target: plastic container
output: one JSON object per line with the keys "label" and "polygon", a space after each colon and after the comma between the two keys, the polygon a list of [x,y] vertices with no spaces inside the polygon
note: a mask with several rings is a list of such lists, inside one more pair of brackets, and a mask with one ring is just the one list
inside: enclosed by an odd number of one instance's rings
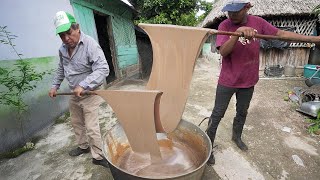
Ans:
{"label": "plastic container", "polygon": [[289,98],[292,102],[299,103],[300,98],[293,92],[289,91],[288,94]]}
{"label": "plastic container", "polygon": [[[305,78],[310,78],[317,70],[317,68],[316,67],[320,65],[314,65],[308,64],[304,66],[304,72],[303,74]],[[317,73],[314,77],[314,78],[319,79],[320,79],[320,73]]]}
{"label": "plastic container", "polygon": [[271,77],[278,77],[282,76],[284,69],[281,65],[267,65],[265,68],[264,73],[266,76]]}
{"label": "plastic container", "polygon": [[292,65],[286,65],[284,68],[284,75],[288,77],[292,77],[296,75],[295,71],[296,69],[296,67]]}

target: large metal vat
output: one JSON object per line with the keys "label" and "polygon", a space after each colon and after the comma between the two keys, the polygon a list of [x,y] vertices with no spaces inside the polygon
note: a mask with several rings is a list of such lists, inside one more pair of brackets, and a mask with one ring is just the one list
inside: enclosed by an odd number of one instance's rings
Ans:
{"label": "large metal vat", "polygon": [[209,158],[210,154],[212,150],[211,142],[207,134],[202,131],[199,127],[185,120],[181,120],[176,130],[173,131],[171,135],[177,140],[181,141],[188,144],[188,146],[194,148],[194,152],[199,152],[199,167],[189,172],[178,174],[171,177],[163,177],[159,176],[155,178],[142,177],[132,174],[127,171],[116,166],[114,162],[114,158],[121,150],[123,153],[124,147],[128,146],[128,141],[126,136],[120,124],[118,123],[107,132],[103,137],[103,151],[104,155],[109,162],[110,169],[115,180],[129,180],[152,179],[163,179],[186,180],[200,180],[204,172],[205,166]]}

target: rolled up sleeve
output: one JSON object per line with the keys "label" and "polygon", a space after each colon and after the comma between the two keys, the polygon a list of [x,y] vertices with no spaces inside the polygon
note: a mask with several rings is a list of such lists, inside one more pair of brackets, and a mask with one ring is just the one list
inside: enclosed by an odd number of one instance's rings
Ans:
{"label": "rolled up sleeve", "polygon": [[60,59],[57,70],[56,69],[56,73],[53,80],[52,87],[50,88],[54,88],[59,89],[60,86],[65,77],[64,72],[64,68],[62,64],[62,58],[60,53],[59,52],[59,57]]}

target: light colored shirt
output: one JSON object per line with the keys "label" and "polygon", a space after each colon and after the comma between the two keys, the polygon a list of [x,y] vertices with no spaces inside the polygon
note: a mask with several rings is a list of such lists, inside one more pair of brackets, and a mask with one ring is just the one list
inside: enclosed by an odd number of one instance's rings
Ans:
{"label": "light colored shirt", "polygon": [[[243,38],[239,38],[239,41],[235,45],[231,53],[227,56],[223,57],[222,62],[222,68],[220,74],[218,83],[222,85],[227,87],[238,88],[248,88],[254,86],[258,82],[259,78],[259,52],[260,46],[259,39],[252,40],[248,41]],[[260,17],[248,15],[247,23],[239,25],[233,24],[228,18],[220,24],[218,30],[225,31],[229,31],[233,32],[237,30],[240,26],[252,27],[256,30],[258,34],[270,35],[274,35],[278,32],[278,28],[275,27]],[[216,46],[219,47],[223,45],[230,37],[226,35],[217,35]]]}
{"label": "light colored shirt", "polygon": [[100,46],[94,39],[87,35],[81,32],[79,42],[75,48],[71,57],[69,56],[67,47],[63,43],[59,50],[59,54],[60,60],[56,74],[53,81],[52,86],[53,87],[58,89],[65,77],[68,82],[68,85],[72,91],[78,85],[82,87],[86,90],[94,90],[98,88],[102,84],[104,79],[109,75],[109,67],[107,61],[103,52]]}

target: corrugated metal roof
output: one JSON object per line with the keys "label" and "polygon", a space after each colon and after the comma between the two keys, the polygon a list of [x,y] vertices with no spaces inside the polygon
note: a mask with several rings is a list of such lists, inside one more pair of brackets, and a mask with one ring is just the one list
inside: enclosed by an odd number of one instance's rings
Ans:
{"label": "corrugated metal roof", "polygon": [[137,12],[133,5],[127,0],[120,0],[121,4],[122,3],[131,9],[132,9],[135,14],[137,13]]}
{"label": "corrugated metal roof", "polygon": [[132,7],[133,7],[129,1],[127,0],[120,0],[123,2]]}

